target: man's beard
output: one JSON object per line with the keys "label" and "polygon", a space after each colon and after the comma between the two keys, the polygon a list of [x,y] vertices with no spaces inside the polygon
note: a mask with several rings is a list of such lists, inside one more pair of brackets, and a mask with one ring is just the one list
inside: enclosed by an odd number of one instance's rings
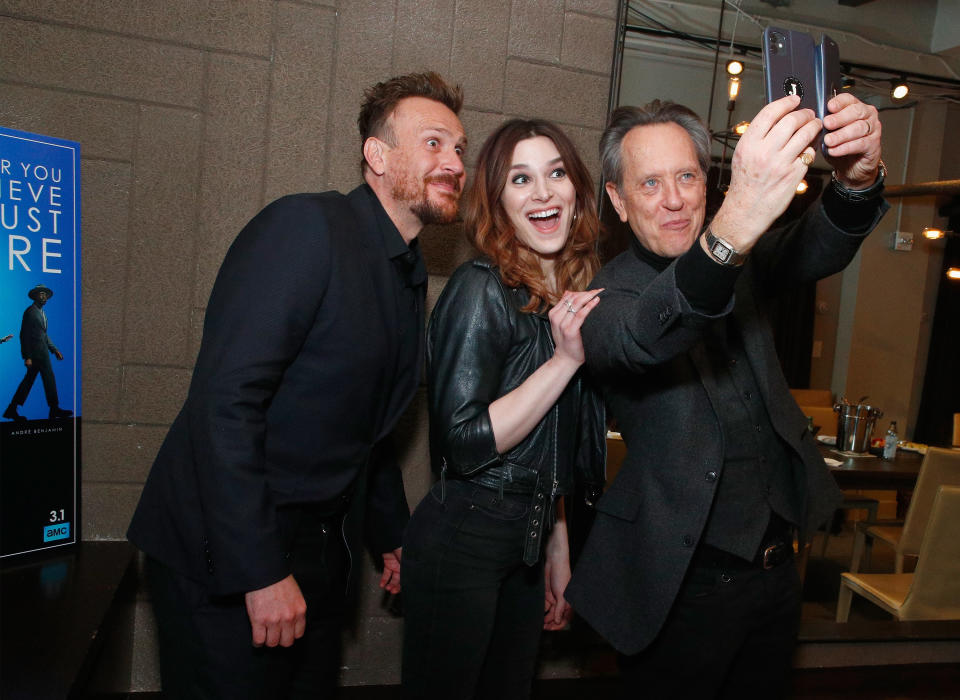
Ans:
{"label": "man's beard", "polygon": [[[410,177],[402,176],[395,181],[391,193],[395,200],[409,203],[411,212],[425,225],[434,224],[445,224],[453,222],[457,215],[460,191],[460,180],[453,175],[444,174],[425,177],[421,182],[418,190]],[[437,202],[430,199],[427,187],[432,182],[446,183],[453,186],[454,192],[449,195],[440,195],[443,201]]]}

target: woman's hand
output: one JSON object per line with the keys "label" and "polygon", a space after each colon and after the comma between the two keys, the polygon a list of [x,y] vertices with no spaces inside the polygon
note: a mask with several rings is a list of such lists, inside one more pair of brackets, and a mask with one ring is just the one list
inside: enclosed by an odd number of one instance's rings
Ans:
{"label": "woman's hand", "polygon": [[545,549],[545,585],[544,630],[561,630],[568,624],[572,616],[573,610],[564,598],[565,589],[571,578],[571,572],[566,523],[563,519],[562,500],[558,504],[558,516]]}
{"label": "woman's hand", "polygon": [[598,305],[599,301],[598,295],[603,290],[598,289],[579,292],[565,292],[558,303],[549,311],[548,316],[550,320],[552,333],[555,345],[555,356],[572,362],[578,367],[585,361],[584,351],[580,332],[583,322],[592,309]]}
{"label": "woman's hand", "polygon": [[584,361],[584,352],[580,332],[583,321],[587,315],[599,302],[597,296],[602,289],[582,292],[565,292],[558,303],[548,312],[555,348],[554,355],[544,363],[519,386],[491,403],[488,409],[497,451],[502,454],[516,446],[530,433],[557,401],[570,380]]}

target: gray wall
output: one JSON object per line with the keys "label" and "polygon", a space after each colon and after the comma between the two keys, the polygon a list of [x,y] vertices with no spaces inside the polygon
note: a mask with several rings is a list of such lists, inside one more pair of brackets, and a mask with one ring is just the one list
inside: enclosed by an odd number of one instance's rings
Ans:
{"label": "gray wall", "polygon": [[[486,135],[508,116],[542,116],[559,122],[576,141],[593,172],[598,175],[596,144],[605,118],[615,31],[617,0],[402,0],[391,1],[167,0],[163,2],[0,0],[0,125],[80,141],[83,149],[83,540],[122,539],[154,455],[184,397],[199,342],[206,301],[223,254],[242,225],[267,202],[285,193],[351,188],[359,182],[356,119],[362,88],[398,73],[431,69],[463,84],[467,102],[462,117],[475,154]],[[383,609],[372,570],[368,568],[358,622],[348,636],[344,683],[397,682],[400,622]],[[399,428],[409,500],[415,505],[428,486],[425,409],[422,390]],[[105,681],[119,689],[148,690],[158,687],[149,607],[142,600],[130,611],[136,618],[133,677]],[[470,253],[457,226],[429,229],[422,234],[434,299],[449,272]]]}

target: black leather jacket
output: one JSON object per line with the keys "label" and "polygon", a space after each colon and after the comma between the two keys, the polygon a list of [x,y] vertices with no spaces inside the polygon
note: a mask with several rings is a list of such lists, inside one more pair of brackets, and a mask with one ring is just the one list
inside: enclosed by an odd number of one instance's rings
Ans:
{"label": "black leather jacket", "polygon": [[451,277],[432,314],[428,331],[427,358],[432,466],[443,478],[466,479],[501,492],[531,494],[533,500],[524,559],[529,565],[537,561],[545,521],[557,495],[573,493],[575,485],[582,485],[589,503],[598,497],[604,485],[606,447],[603,403],[578,371],[557,402],[523,441],[502,455],[497,452],[488,410],[489,404],[516,388],[554,354],[554,344],[547,314],[521,312],[529,297],[526,289],[506,288],[494,264],[480,258],[462,265]]}

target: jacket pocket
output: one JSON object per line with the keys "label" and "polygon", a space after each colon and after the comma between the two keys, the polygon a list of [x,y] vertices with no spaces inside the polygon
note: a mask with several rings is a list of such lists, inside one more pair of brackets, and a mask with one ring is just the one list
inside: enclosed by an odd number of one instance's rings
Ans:
{"label": "jacket pocket", "polygon": [[630,522],[635,521],[638,516],[641,502],[639,493],[624,489],[610,488],[599,500],[596,504],[596,510],[605,514]]}

